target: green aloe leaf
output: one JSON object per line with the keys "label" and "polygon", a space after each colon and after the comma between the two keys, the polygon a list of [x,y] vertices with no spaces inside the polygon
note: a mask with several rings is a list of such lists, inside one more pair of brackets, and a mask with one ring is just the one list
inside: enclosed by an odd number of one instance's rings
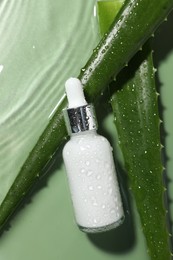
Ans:
{"label": "green aloe leaf", "polygon": [[154,76],[154,70],[152,60],[152,56],[149,44],[146,44],[141,52],[136,55],[133,60],[129,63],[129,67],[121,72],[113,86],[120,89],[113,95],[111,102],[115,118],[115,124],[117,129],[120,146],[124,157],[125,165],[129,179],[129,184],[134,195],[141,221],[143,231],[147,241],[148,249],[151,259],[171,259],[171,254],[169,242],[169,236],[166,218],[166,210],[164,202],[164,197],[165,189],[163,181],[163,169],[161,157],[161,148],[159,127],[160,123],[158,111],[158,96],[156,92]]}
{"label": "green aloe leaf", "polygon": [[[130,62],[127,68],[123,69],[118,76],[116,82],[111,82],[111,89],[116,90],[111,99],[111,104],[114,112],[115,124],[117,129],[119,142],[124,159],[126,169],[129,180],[129,184],[134,195],[141,221],[143,231],[147,241],[148,251],[152,259],[171,259],[170,239],[166,219],[166,211],[164,203],[164,196],[165,188],[163,184],[163,169],[161,157],[161,152],[160,133],[159,128],[160,122],[158,110],[158,95],[156,91],[154,75],[155,71],[153,65],[150,43],[148,42],[141,51],[136,54]],[[106,31],[111,23],[112,11],[114,8],[117,12],[117,1],[105,2],[100,1],[98,4],[101,32],[102,33]],[[109,20],[105,19],[109,16]]]}
{"label": "green aloe leaf", "polygon": [[[103,91],[106,85],[110,80],[113,75],[118,73],[140,47],[150,36],[156,28],[164,19],[173,7],[173,0],[160,0],[159,2],[155,0],[149,2],[145,0],[127,0],[123,6],[122,10],[116,18],[109,32],[108,32],[94,51],[92,56],[79,76],[86,88],[86,93],[90,100],[95,100],[99,93]],[[33,185],[43,173],[43,168],[50,160],[55,152],[60,146],[66,136],[64,121],[62,115],[62,109],[66,104],[66,98],[62,98],[57,109],[48,126],[39,139],[37,143],[26,160],[0,207],[0,227],[2,228],[9,218],[15,211],[18,205],[19,205]]]}

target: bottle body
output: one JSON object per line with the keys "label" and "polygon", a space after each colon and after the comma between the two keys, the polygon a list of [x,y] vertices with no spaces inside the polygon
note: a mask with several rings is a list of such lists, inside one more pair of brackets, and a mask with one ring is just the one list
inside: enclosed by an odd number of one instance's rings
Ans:
{"label": "bottle body", "polygon": [[119,189],[112,153],[112,149],[107,139],[97,134],[95,130],[89,131],[72,135],[70,140],[66,144],[63,150],[63,157],[67,174],[74,210],[77,223],[81,230],[88,232],[98,232],[108,230],[120,225],[124,218],[124,214]]}

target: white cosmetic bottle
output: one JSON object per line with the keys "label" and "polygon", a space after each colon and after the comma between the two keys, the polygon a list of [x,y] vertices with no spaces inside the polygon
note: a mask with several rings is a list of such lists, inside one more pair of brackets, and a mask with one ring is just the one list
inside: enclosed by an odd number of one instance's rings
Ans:
{"label": "white cosmetic bottle", "polygon": [[69,104],[68,108],[64,110],[64,116],[69,135],[71,136],[70,140],[67,142],[63,150],[63,157],[67,174],[77,224],[82,231],[89,233],[100,232],[112,229],[118,226],[123,222],[124,214],[122,204],[114,163],[112,152],[112,148],[106,138],[97,134],[97,125],[94,113],[94,109],[92,105],[88,105],[85,99],[81,82],[76,78],[70,78],[65,84],[67,96]]}

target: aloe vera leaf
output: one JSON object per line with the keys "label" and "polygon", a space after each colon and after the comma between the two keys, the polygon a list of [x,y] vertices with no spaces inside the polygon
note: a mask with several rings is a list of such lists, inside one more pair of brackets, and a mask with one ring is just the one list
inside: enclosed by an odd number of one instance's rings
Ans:
{"label": "aloe vera leaf", "polygon": [[[149,42],[144,45],[143,50],[135,55],[127,68],[121,71],[117,79],[117,83],[112,83],[112,87],[116,90],[111,100],[111,104],[114,112],[115,120],[116,125],[121,148],[130,183],[141,219],[142,228],[146,239],[149,253],[152,259],[170,259],[171,255],[169,241],[168,229],[166,223],[166,210],[163,203],[164,193],[163,178],[162,174],[163,168],[161,158],[161,148],[159,126],[160,121],[158,111],[157,93],[155,87],[154,72],[151,49]],[[117,0],[113,2],[98,2],[98,14],[102,14],[99,18],[102,33],[107,30],[113,18],[109,10],[118,9],[116,5]],[[109,21],[103,18],[109,16]]]}
{"label": "aloe vera leaf", "polygon": [[127,68],[122,71],[118,77],[114,87],[119,87],[119,90],[114,94],[111,102],[115,118],[115,124],[117,129],[120,146],[122,151],[129,180],[129,184],[134,195],[137,207],[140,217],[143,231],[146,238],[149,253],[152,259],[163,260],[170,259],[171,255],[169,241],[169,234],[166,219],[166,211],[164,203],[164,198],[165,188],[163,182],[163,168],[161,158],[161,149],[159,125],[160,123],[158,112],[158,108],[157,95],[155,87],[154,72],[151,52],[148,44],[144,46],[142,51],[136,55]]}
{"label": "aloe vera leaf", "polygon": [[108,31],[94,50],[92,55],[83,69],[79,77],[84,85],[86,85],[86,92],[89,97],[93,97],[98,96],[99,93],[102,92],[106,84],[110,82],[110,78],[117,74],[127,63],[132,57],[141,47],[144,43],[152,34],[160,23],[165,19],[165,17],[173,7],[173,0],[160,0],[158,1],[154,0],[150,1],[146,0],[126,0],[120,11],[114,20],[111,26]]}
{"label": "aloe vera leaf", "polygon": [[[114,113],[116,126],[121,149],[124,157],[125,165],[129,179],[130,185],[134,196],[141,221],[143,231],[147,241],[148,249],[151,259],[170,259],[171,255],[169,243],[169,234],[166,222],[166,211],[164,203],[164,196],[165,188],[163,182],[163,169],[161,157],[161,149],[159,125],[160,123],[158,111],[157,93],[155,87],[154,72],[151,51],[148,43],[143,49],[141,53],[138,53],[130,63],[128,68],[123,71],[119,76],[115,85],[121,88],[114,94],[111,102]],[[128,80],[124,82],[124,78],[125,76]],[[138,63],[139,68],[136,67]]]}
{"label": "aloe vera leaf", "polygon": [[[146,41],[147,39],[159,25],[173,8],[173,0],[160,0],[159,2],[155,0],[150,1],[144,0],[127,0],[120,12],[116,17],[111,28],[93,52],[91,57],[84,68],[83,68],[79,77],[86,88],[85,89],[89,100],[95,100],[104,89],[106,85],[110,80],[111,76],[118,73],[134,54],[138,49],[142,43]],[[45,130],[40,137],[38,141],[28,157],[0,206],[0,230],[1,230],[10,217],[15,211],[17,207],[23,200],[30,189],[44,172],[43,170],[44,166],[48,163],[67,135],[65,128],[64,120],[61,111],[67,105],[66,97],[62,97],[60,104],[57,108],[56,112]]]}

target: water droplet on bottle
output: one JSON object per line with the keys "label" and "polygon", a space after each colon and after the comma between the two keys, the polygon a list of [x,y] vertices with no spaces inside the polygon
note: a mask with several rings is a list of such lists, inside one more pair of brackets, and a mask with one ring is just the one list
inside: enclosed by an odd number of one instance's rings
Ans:
{"label": "water droplet on bottle", "polygon": [[93,172],[92,171],[88,171],[87,174],[87,176],[91,176]]}
{"label": "water droplet on bottle", "polygon": [[115,209],[113,207],[110,211],[111,214],[114,214],[115,213]]}
{"label": "water droplet on bottle", "polygon": [[118,199],[116,196],[114,199],[114,200],[117,204]]}
{"label": "water droplet on bottle", "polygon": [[111,195],[113,191],[111,187],[108,191],[110,195]]}
{"label": "water droplet on bottle", "polygon": [[106,162],[105,164],[105,168],[107,168],[107,170],[110,166],[110,164]]}
{"label": "water droplet on bottle", "polygon": [[86,165],[89,166],[90,164],[90,162],[88,161],[86,161]]}
{"label": "water droplet on bottle", "polygon": [[86,149],[82,146],[80,146],[80,150],[83,151]]}
{"label": "water droplet on bottle", "polygon": [[112,179],[112,176],[109,176],[108,180],[111,181],[112,181],[113,177]]}
{"label": "water droplet on bottle", "polygon": [[119,212],[116,212],[116,216],[119,220],[120,216]]}
{"label": "water droplet on bottle", "polygon": [[94,224],[98,223],[97,222],[97,220],[95,219],[93,219]]}
{"label": "water droplet on bottle", "polygon": [[101,141],[105,142],[106,140],[102,135],[101,140]]}
{"label": "water droplet on bottle", "polygon": [[91,190],[93,190],[93,186],[89,186],[89,190],[93,191]]}

